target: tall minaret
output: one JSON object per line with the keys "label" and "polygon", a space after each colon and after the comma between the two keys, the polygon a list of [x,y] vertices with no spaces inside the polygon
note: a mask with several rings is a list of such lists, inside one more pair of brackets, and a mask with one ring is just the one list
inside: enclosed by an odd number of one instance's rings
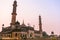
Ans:
{"label": "tall minaret", "polygon": [[16,21],[16,17],[17,13],[16,13],[17,1],[15,0],[13,4],[13,9],[12,16],[11,25],[14,25]]}
{"label": "tall minaret", "polygon": [[41,20],[41,16],[39,14],[39,29],[40,35],[42,38],[42,25]]}

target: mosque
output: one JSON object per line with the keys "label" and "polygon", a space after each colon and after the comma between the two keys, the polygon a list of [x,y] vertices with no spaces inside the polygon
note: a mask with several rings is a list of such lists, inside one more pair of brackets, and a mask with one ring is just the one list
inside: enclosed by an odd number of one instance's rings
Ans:
{"label": "mosque", "polygon": [[[2,31],[0,33],[0,37],[5,38],[35,38],[40,37],[38,38],[42,37],[42,25],[41,20],[41,16],[39,16],[39,31],[35,30],[34,27],[28,26],[30,25],[26,26],[24,23],[24,20],[22,24],[21,25],[19,21],[16,21],[16,15],[17,15],[16,11],[17,5],[17,1],[15,0],[13,4],[13,10],[11,16],[12,14],[12,18],[11,21],[10,26],[6,27],[2,27]],[[4,26],[4,25],[3,24],[3,26]]]}

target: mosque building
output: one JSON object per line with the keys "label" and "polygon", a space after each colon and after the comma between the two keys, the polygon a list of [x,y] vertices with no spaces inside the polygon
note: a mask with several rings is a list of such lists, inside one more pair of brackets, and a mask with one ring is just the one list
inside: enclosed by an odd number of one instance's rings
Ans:
{"label": "mosque building", "polygon": [[[34,27],[28,26],[30,25],[26,26],[24,22],[24,20],[22,24],[21,25],[19,21],[16,21],[16,17],[17,15],[16,11],[17,5],[17,1],[15,0],[13,4],[13,10],[11,16],[12,14],[12,18],[11,21],[10,26],[6,27],[2,27],[2,31],[0,32],[0,36],[3,38],[33,38],[42,37],[42,25],[41,20],[41,16],[39,16],[39,31],[35,30]],[[3,26],[4,26],[4,25],[3,24]]]}

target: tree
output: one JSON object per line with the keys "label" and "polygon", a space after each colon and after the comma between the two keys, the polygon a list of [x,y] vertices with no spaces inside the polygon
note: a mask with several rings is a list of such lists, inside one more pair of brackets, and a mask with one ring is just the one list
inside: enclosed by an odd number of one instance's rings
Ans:
{"label": "tree", "polygon": [[42,33],[44,38],[48,37],[48,35],[45,31],[43,32]]}

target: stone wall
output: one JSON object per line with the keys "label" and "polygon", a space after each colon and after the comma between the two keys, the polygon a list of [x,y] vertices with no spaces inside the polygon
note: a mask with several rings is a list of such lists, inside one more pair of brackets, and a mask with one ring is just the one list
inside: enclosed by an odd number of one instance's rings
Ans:
{"label": "stone wall", "polygon": [[60,40],[60,38],[53,39],[49,38],[40,38],[36,39],[38,38],[32,39],[34,38],[30,39],[31,38],[25,39],[23,39],[11,38],[6,39],[8,38],[3,39],[5,38],[1,39],[0,40]]}
{"label": "stone wall", "polygon": [[1,38],[0,40],[20,40],[17,38]]}

